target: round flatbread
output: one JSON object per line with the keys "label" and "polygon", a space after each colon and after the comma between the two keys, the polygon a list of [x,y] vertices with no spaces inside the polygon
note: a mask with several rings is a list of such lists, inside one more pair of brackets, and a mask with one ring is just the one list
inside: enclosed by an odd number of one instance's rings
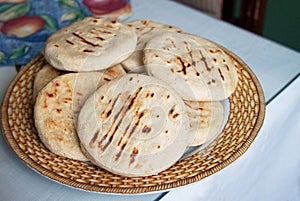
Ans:
{"label": "round flatbread", "polygon": [[[59,71],[49,64],[46,64],[41,70],[36,73],[34,82],[33,93],[33,102],[35,105],[36,98],[40,90],[44,87],[52,80],[66,72]],[[103,71],[103,75],[101,76],[101,80],[103,83],[107,81],[109,81],[125,74],[126,74],[126,72],[122,66],[121,64],[117,64]]]}
{"label": "round flatbread", "polygon": [[101,76],[101,83],[99,84],[103,84],[104,83],[112,80],[122,76],[126,74],[126,72],[122,66],[121,64],[116,64],[118,65],[115,65],[103,71],[100,72],[104,75]]}
{"label": "round flatbread", "polygon": [[77,72],[102,70],[119,63],[128,57],[135,49],[137,38],[135,32],[125,24],[119,21],[93,17],[87,17],[82,20],[74,23],[57,31],[47,39],[45,47],[45,57],[51,65],[58,69]]}
{"label": "round flatbread", "polygon": [[148,20],[133,20],[135,21],[128,22],[127,25],[132,28],[135,32],[137,36],[137,45],[134,52],[126,59],[122,62],[122,64],[127,71],[135,73],[143,73],[145,72],[145,68],[143,62],[143,50],[147,42],[152,38],[159,33],[164,32],[182,32],[182,30],[176,27],[156,22]]}
{"label": "round flatbread", "polygon": [[191,139],[188,133],[189,125],[184,103],[174,90],[164,83],[152,77],[139,74],[128,74],[104,85],[88,98],[81,110],[78,119],[77,129],[80,140],[85,150],[91,158],[91,161],[103,168],[113,173],[125,176],[141,176],[152,175],[164,170],[173,164],[181,157],[185,150]]}
{"label": "round flatbread", "polygon": [[174,88],[181,95],[183,99],[193,101],[217,101],[225,99],[230,96],[235,89],[238,81],[238,77],[232,58],[220,48],[213,44],[209,45],[206,43],[202,46],[199,42],[181,33],[173,33],[167,32],[153,37],[147,44],[144,50],[144,61],[148,74],[166,82]]}
{"label": "round flatbread", "polygon": [[76,124],[77,116],[82,105],[89,95],[95,91],[102,84],[111,80],[115,77],[121,74],[116,74],[116,71],[110,69],[110,73],[95,72],[85,73],[71,73],[59,76],[50,82],[40,91],[36,100],[34,111],[35,125],[37,129],[39,136],[46,147],[55,154],[67,157],[73,159],[85,161],[87,159],[81,151],[76,130]]}
{"label": "round flatbread", "polygon": [[34,82],[33,91],[33,99],[32,99],[34,103],[35,103],[38,92],[44,87],[52,80],[62,74],[62,72],[56,69],[52,66],[50,64],[46,64],[41,70],[36,73]]}
{"label": "round flatbread", "polygon": [[187,107],[187,113],[189,117],[190,126],[190,130],[189,134],[195,137],[189,146],[195,146],[203,144],[213,139],[217,135],[221,128],[223,124],[224,120],[224,108],[221,102],[200,102],[184,101]]}

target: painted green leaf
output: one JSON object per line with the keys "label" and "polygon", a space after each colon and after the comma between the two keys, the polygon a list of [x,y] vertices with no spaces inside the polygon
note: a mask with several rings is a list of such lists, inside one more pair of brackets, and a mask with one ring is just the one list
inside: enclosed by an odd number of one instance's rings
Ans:
{"label": "painted green leaf", "polygon": [[79,12],[75,12],[71,11],[73,12],[66,12],[61,16],[60,21],[60,22],[71,21],[75,20],[78,16],[79,14]]}
{"label": "painted green leaf", "polygon": [[0,63],[4,63],[3,62],[5,58],[5,54],[4,53],[0,51]]}
{"label": "painted green leaf", "polygon": [[86,17],[87,16],[84,12],[78,11],[70,11],[72,12],[67,12],[62,15],[60,19],[60,23],[67,21],[74,22],[82,19]]}
{"label": "painted green leaf", "polygon": [[30,47],[28,46],[23,46],[25,47],[18,48],[14,50],[13,51],[9,57],[9,59],[16,59],[26,54],[30,49]]}
{"label": "painted green leaf", "polygon": [[77,8],[78,6],[77,2],[73,0],[58,0],[58,5],[59,3],[60,7],[67,8]]}
{"label": "painted green leaf", "polygon": [[47,15],[41,15],[39,16],[45,20],[45,24],[43,28],[46,30],[51,31],[56,31],[57,29],[57,25],[55,19]]}
{"label": "painted green leaf", "polygon": [[0,7],[0,13],[1,13],[15,5],[17,4],[13,3],[7,3],[9,4],[5,4],[1,6]]}
{"label": "painted green leaf", "polygon": [[7,21],[21,16],[26,14],[30,9],[30,3],[17,3],[19,4],[14,4],[11,6],[6,6],[6,9],[1,8],[4,10],[0,13],[0,21]]}
{"label": "painted green leaf", "polygon": [[79,12],[79,14],[77,18],[76,17],[76,22],[78,20],[82,20],[84,18],[88,16],[83,12]]}

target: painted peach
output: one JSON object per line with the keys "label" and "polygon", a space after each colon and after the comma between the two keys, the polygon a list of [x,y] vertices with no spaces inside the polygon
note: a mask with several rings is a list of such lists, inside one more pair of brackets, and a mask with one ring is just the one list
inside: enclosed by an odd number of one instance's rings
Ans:
{"label": "painted peach", "polygon": [[0,28],[0,32],[6,35],[14,37],[18,37],[20,38],[28,36],[40,30],[44,27],[45,23],[44,19],[38,16],[20,16],[22,17],[15,18],[11,20],[4,22],[3,23]]}
{"label": "painted peach", "polygon": [[83,0],[82,4],[83,3],[86,7],[87,6],[91,13],[92,13],[95,15],[101,15],[109,13],[113,11],[118,10],[126,6],[127,3],[126,0]]}

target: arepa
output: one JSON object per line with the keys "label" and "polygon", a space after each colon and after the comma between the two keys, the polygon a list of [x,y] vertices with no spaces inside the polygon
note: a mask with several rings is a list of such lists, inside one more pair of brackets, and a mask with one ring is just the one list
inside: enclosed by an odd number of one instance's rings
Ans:
{"label": "arepa", "polygon": [[217,101],[225,99],[231,95],[236,88],[238,77],[232,58],[228,55],[220,48],[214,44],[208,45],[207,44],[203,45],[190,37],[189,37],[182,33],[173,33],[167,32],[153,37],[146,45],[144,52],[144,61],[148,74],[164,81],[178,91],[184,100],[197,101]]}
{"label": "arepa", "polygon": [[46,64],[43,68],[36,73],[34,82],[33,91],[33,99],[32,97],[33,103],[35,103],[38,92],[44,87],[52,80],[62,74],[62,72],[56,69],[52,66],[50,64]]}
{"label": "arepa", "polygon": [[80,148],[77,133],[75,127],[78,113],[82,105],[88,96],[104,83],[109,81],[118,76],[123,74],[118,65],[116,71],[111,69],[107,72],[70,73],[62,75],[54,79],[45,86],[39,93],[37,97],[34,109],[34,113],[35,125],[42,142],[49,150],[58,155],[70,158],[84,161],[87,160]]}
{"label": "arepa", "polygon": [[147,42],[153,37],[158,34],[162,32],[182,32],[182,30],[178,28],[173,26],[160,23],[148,20],[133,20],[135,21],[128,22],[127,25],[132,28],[135,32],[137,36],[137,45],[134,52],[126,59],[122,62],[122,64],[127,71],[134,73],[141,73],[145,72],[145,68],[143,62],[143,50]]}
{"label": "arepa", "polygon": [[139,74],[128,74],[103,85],[93,94],[89,97],[83,106],[78,117],[77,127],[78,135],[83,147],[91,161],[97,165],[113,173],[125,176],[143,176],[156,174],[166,169],[176,162],[182,155],[190,142],[191,138],[187,133],[189,129],[188,119],[183,101],[174,90],[163,82],[152,77]]}
{"label": "arepa", "polygon": [[194,137],[193,141],[188,146],[195,146],[203,144],[213,139],[217,135],[223,124],[225,116],[224,112],[224,108],[221,102],[200,102],[184,101],[187,107],[187,113],[189,118],[190,128],[189,134]]}
{"label": "arepa", "polygon": [[125,59],[135,50],[137,39],[135,32],[125,24],[119,21],[95,17],[87,17],[82,20],[75,22],[59,30],[53,34],[47,39],[44,52],[45,52],[45,57],[50,64],[56,68],[62,70],[78,72],[91,71],[97,71],[105,69],[119,63]]}

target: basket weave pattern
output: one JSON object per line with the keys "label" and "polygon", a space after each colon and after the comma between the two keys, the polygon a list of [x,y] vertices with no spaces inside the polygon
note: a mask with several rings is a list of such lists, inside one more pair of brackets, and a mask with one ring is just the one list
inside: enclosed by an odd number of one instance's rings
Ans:
{"label": "basket weave pattern", "polygon": [[263,93],[259,84],[255,76],[244,63],[232,54],[238,63],[237,68],[239,76],[239,80],[238,87],[229,99],[230,105],[230,113],[226,124],[221,134],[210,144],[203,150],[189,157],[178,162],[168,169],[162,172],[157,175],[144,177],[124,177],[116,175],[88,163],[65,158],[53,154],[47,149],[43,145],[38,136],[34,126],[33,115],[32,95],[34,78],[36,73],[44,66],[46,62],[43,56],[39,56],[31,62],[20,72],[11,85],[7,93],[2,106],[2,124],[7,141],[15,152],[25,163],[45,176],[64,184],[89,191],[130,194],[141,193],[164,190],[181,186],[198,181],[222,169],[231,163],[244,153],[253,141],[257,134],[262,124],[264,117],[265,109]]}

